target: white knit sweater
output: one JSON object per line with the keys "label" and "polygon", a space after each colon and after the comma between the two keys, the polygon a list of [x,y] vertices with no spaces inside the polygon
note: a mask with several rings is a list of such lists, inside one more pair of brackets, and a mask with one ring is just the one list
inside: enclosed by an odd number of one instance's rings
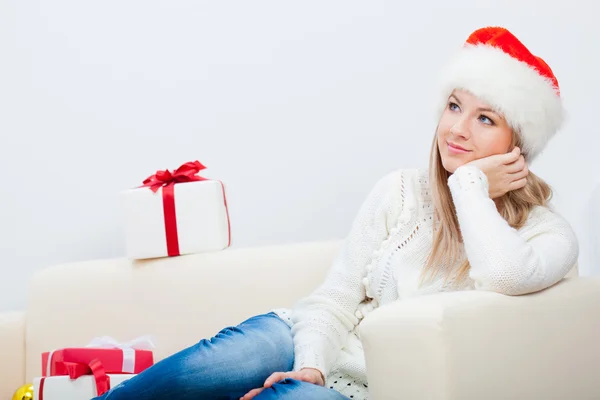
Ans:
{"label": "white knit sweater", "polygon": [[569,223],[549,208],[537,207],[531,213],[525,225],[518,230],[512,229],[499,214],[493,201],[489,198],[487,177],[475,166],[462,166],[450,177],[448,182],[456,209],[464,244],[464,251],[471,265],[469,280],[459,283],[440,280],[419,287],[420,276],[432,246],[433,224],[433,203],[426,170],[401,170],[388,174],[376,184],[361,208],[339,255],[333,264],[324,283],[290,310],[279,309],[275,311],[289,322],[294,336],[295,352],[295,370],[307,367],[319,369],[327,379],[326,385],[356,400],[367,398],[368,386],[363,351],[360,341],[358,327],[363,317],[378,306],[410,297],[446,291],[477,289],[515,295],[533,292],[546,288],[562,279],[576,263],[579,251],[577,239]]}

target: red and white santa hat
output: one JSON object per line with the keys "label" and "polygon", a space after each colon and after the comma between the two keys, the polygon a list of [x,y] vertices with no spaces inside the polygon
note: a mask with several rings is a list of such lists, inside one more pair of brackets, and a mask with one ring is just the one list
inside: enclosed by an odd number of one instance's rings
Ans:
{"label": "red and white santa hat", "polygon": [[507,29],[500,27],[486,27],[477,30],[470,35],[464,45],[443,69],[441,78],[442,94],[440,116],[446,106],[449,97],[453,90],[460,89],[467,91],[481,99],[503,115],[512,128],[522,136],[522,152],[529,162],[536,157],[560,128],[564,119],[564,111],[560,95],[559,84],[551,69],[542,58],[534,55]]}

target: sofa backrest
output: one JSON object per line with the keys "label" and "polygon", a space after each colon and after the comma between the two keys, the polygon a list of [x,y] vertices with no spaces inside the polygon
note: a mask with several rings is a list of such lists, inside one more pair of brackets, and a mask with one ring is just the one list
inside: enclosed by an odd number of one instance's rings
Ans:
{"label": "sofa backrest", "polygon": [[[41,373],[41,352],[64,347],[84,346],[97,336],[110,336],[123,342],[145,335],[151,335],[156,343],[155,359],[159,360],[204,338],[212,337],[221,328],[236,324],[251,316],[280,307],[291,307],[296,301],[316,288],[323,280],[340,247],[341,241],[330,241],[237,249],[201,254],[141,261],[122,259],[99,260],[61,265],[45,269],[35,275],[29,291],[30,295],[26,315],[26,377],[29,381]],[[578,276],[576,265],[569,275]]]}

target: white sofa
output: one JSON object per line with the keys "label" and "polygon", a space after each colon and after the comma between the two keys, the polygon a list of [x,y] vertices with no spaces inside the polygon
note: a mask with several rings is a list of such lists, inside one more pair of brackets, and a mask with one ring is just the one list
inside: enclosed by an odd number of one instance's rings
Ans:
{"label": "white sofa", "polygon": [[[221,328],[275,307],[291,306],[320,283],[341,244],[335,241],[228,250],[220,252],[136,262],[125,259],[101,260],[61,265],[41,270],[31,282],[26,312],[0,315],[0,399],[9,399],[16,388],[41,373],[41,352],[66,346],[86,345],[94,336],[109,335],[123,342],[148,333],[155,337],[156,358],[160,359],[217,332]],[[600,399],[600,283],[599,279],[572,277],[543,292],[517,297],[481,292],[457,292],[410,299],[380,308],[366,318],[361,332],[365,350],[372,399],[482,400],[501,399]]]}

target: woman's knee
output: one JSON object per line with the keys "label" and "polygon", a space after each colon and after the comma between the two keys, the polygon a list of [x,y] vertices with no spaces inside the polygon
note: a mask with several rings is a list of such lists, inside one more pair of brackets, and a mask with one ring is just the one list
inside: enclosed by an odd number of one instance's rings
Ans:
{"label": "woman's knee", "polygon": [[241,335],[246,335],[251,339],[253,344],[258,345],[262,348],[262,352],[271,353],[271,356],[278,355],[285,355],[285,358],[293,358],[294,347],[293,338],[290,327],[275,314],[270,313],[256,316],[249,319],[239,324],[236,328],[241,330]]}
{"label": "woman's knee", "polygon": [[248,387],[260,387],[272,372],[287,371],[293,367],[294,356],[293,341],[289,327],[276,316],[266,314],[250,318],[238,325],[223,329],[214,337],[200,341],[187,352],[180,354],[177,365],[177,375],[171,378],[182,387],[193,386],[206,386],[201,383],[206,380],[206,384],[212,386],[220,386],[222,390],[231,389],[243,390]]}

